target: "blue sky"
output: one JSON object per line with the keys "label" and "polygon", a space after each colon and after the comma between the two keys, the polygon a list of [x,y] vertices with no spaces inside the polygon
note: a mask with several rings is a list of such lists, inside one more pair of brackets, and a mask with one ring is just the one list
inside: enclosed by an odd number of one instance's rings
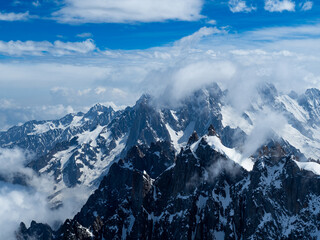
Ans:
{"label": "blue sky", "polygon": [[[172,98],[179,98],[196,88],[212,81],[220,82],[227,87],[239,82],[244,86],[260,81],[272,81],[285,92],[291,88],[302,91],[309,87],[319,87],[320,75],[318,68],[320,42],[319,1],[307,0],[302,1],[286,0],[261,0],[257,1],[233,0],[220,1],[212,0],[97,0],[9,0],[0,2],[0,130],[31,119],[46,119],[59,117],[67,113],[86,109],[96,102],[120,106],[134,103],[143,92],[150,92],[161,97],[169,86],[173,89],[179,88]],[[195,75],[185,74],[192,68],[200,65]],[[181,88],[187,80],[189,88]]]}
{"label": "blue sky", "polygon": [[[213,0],[205,1],[200,0],[188,1],[197,3],[200,7],[195,10],[187,10],[179,14],[179,3],[176,10],[169,17],[161,14],[153,19],[148,18],[153,13],[147,13],[139,19],[128,14],[117,19],[101,19],[94,17],[95,12],[75,15],[73,19],[67,19],[63,16],[56,15],[59,11],[66,10],[66,14],[76,9],[73,3],[81,0],[60,1],[54,0],[23,0],[19,1],[13,0],[1,1],[0,7],[2,15],[9,14],[16,14],[16,20],[0,21],[0,37],[2,41],[18,40],[25,41],[29,40],[36,41],[78,41],[82,38],[92,38],[100,49],[144,49],[164,45],[191,34],[202,27],[211,25],[209,20],[215,20],[217,27],[228,27],[229,32],[240,32],[264,27],[296,25],[308,23],[317,22],[320,8],[318,1],[300,1],[294,2],[294,9],[290,4],[281,8],[280,2],[291,2],[289,1],[270,1],[280,9],[266,10],[266,1],[217,1]],[[113,1],[91,0],[94,11],[100,2],[107,4]],[[125,8],[121,9],[121,5],[127,1],[119,1],[118,12],[125,11]],[[233,8],[242,3],[247,7],[240,8],[234,12]],[[188,14],[198,14],[200,17],[188,18]],[[77,23],[75,19],[83,16],[84,19]],[[110,10],[106,9],[103,14],[111,15]],[[138,0],[135,0],[137,8],[140,8]],[[162,1],[167,5],[171,1]],[[150,1],[140,1],[143,4]],[[145,11],[155,10],[151,8]],[[183,1],[179,1],[183,6]]]}

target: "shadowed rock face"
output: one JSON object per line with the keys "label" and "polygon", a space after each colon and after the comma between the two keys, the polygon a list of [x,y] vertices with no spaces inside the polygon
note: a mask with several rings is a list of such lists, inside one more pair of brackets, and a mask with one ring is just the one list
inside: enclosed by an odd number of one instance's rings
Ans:
{"label": "shadowed rock face", "polygon": [[[108,174],[102,181],[99,187],[89,199],[78,214],[71,220],[67,220],[58,231],[44,239],[180,239],[317,239],[317,224],[320,217],[320,180],[319,176],[299,168],[294,157],[287,155],[279,144],[270,144],[260,149],[260,153],[256,158],[252,171],[248,172],[208,144],[205,136],[197,141],[189,145],[174,158],[174,151],[167,142],[158,142],[149,147],[141,146],[135,146],[130,149],[126,158],[112,165]],[[49,232],[39,224],[36,231],[34,223],[29,229],[23,228],[20,240],[35,233]]]}
{"label": "shadowed rock face", "polygon": [[32,221],[30,227],[27,229],[24,223],[21,223],[20,226],[19,230],[17,231],[16,236],[17,240],[31,239],[44,240],[52,240],[53,238],[53,232],[49,225],[40,223],[36,223],[35,221]]}

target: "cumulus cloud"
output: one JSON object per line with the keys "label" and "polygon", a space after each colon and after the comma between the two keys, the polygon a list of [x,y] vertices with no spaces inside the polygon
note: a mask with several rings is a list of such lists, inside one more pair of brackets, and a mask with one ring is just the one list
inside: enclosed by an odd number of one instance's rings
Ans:
{"label": "cumulus cloud", "polygon": [[[47,199],[48,195],[53,192],[54,182],[50,177],[46,176],[39,177],[30,169],[25,167],[25,165],[28,161],[28,154],[18,149],[0,149],[0,175],[2,180],[0,182],[0,202],[1,206],[0,211],[0,225],[1,237],[4,239],[15,239],[14,234],[18,227],[21,221],[30,224],[31,220],[35,220],[39,222],[44,222],[48,223],[53,227],[55,227],[66,219],[71,217],[76,213],[87,198],[89,190],[82,187],[70,190],[63,190],[64,204],[61,208],[54,210],[51,209]],[[13,179],[18,177],[22,180],[13,182]]]}
{"label": "cumulus cloud", "polygon": [[229,0],[228,4],[229,6],[230,11],[234,13],[243,12],[250,12],[256,10],[256,7],[251,6],[247,6],[247,5],[246,1],[240,0]]}
{"label": "cumulus cloud", "polygon": [[307,11],[311,10],[313,6],[313,2],[311,1],[305,1],[307,2],[301,3],[298,5],[300,6],[302,11]]}
{"label": "cumulus cloud", "polygon": [[52,43],[47,41],[38,42],[32,41],[24,41],[26,42],[18,41],[10,41],[8,42],[0,41],[0,53],[7,55],[14,55],[18,56],[25,55],[37,56],[41,56],[45,54],[50,54],[55,56],[59,56],[75,54],[83,54],[92,52],[96,49],[96,45],[94,43],[92,39],[88,39],[82,42],[63,42],[58,40]]}
{"label": "cumulus cloud", "polygon": [[52,15],[61,22],[72,23],[117,23],[140,22],[160,22],[168,20],[195,21],[202,17],[200,13],[202,9],[203,1],[201,0],[177,0],[173,1],[167,0],[120,0],[116,1],[108,0],[93,0],[89,1],[75,0],[64,0],[63,7]]}
{"label": "cumulus cloud", "polygon": [[265,5],[264,9],[267,11],[272,12],[276,12],[291,11],[295,11],[295,3],[290,0],[265,0]]}
{"label": "cumulus cloud", "polygon": [[29,19],[30,19],[31,15],[30,17],[29,12],[21,13],[17,13],[9,12],[11,13],[0,12],[0,21],[25,21]]}

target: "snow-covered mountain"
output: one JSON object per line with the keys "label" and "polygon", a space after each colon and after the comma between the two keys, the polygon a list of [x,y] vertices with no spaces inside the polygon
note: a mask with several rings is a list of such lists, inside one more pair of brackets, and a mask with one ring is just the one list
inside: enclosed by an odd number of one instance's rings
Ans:
{"label": "snow-covered mountain", "polygon": [[319,239],[320,234],[317,222],[320,216],[319,185],[320,164],[313,162],[300,162],[294,156],[286,154],[280,144],[272,142],[259,150],[259,156],[239,162],[235,151],[223,145],[218,135],[209,129],[208,134],[199,139],[193,135],[184,149],[175,157],[174,151],[167,142],[158,142],[149,146],[135,146],[128,153],[127,157],[112,165],[108,173],[103,179],[99,187],[90,197],[79,213],[73,219],[69,219],[55,232],[47,225],[33,222],[30,228],[21,223],[18,239],[27,239],[31,237],[38,239],[67,239],[71,240],[94,239],[280,239]]}
{"label": "snow-covered mountain", "polygon": [[[319,172],[320,140],[320,91],[316,89],[308,89],[302,96],[292,92],[288,94],[279,93],[272,84],[262,84],[257,87],[255,92],[245,104],[238,104],[228,90],[222,91],[216,83],[190,94],[178,103],[167,105],[152,96],[144,95],[134,105],[123,110],[115,111],[110,107],[95,105],[86,113],[70,114],[59,120],[49,121],[32,121],[0,133],[0,147],[11,148],[17,147],[34,152],[34,156],[27,166],[44,176],[49,175],[55,179],[55,189],[50,198],[52,203],[56,205],[63,204],[63,197],[59,194],[63,189],[83,185],[95,189],[99,186],[79,213],[74,219],[66,222],[55,234],[57,239],[90,239],[93,234],[97,239],[122,238],[127,236],[143,238],[162,238],[168,236],[180,236],[181,239],[190,238],[237,239],[260,238],[267,231],[263,224],[272,223],[269,233],[270,237],[280,235],[289,238],[295,233],[290,227],[296,226],[305,227],[310,237],[317,235],[317,228],[314,222],[302,220],[304,212],[309,211],[303,204],[314,196],[320,196],[317,187],[306,187],[312,181],[305,178],[317,180]],[[290,190],[289,177],[295,179],[297,174],[296,189],[305,181],[306,188],[303,194],[298,196]],[[33,223],[30,229],[21,226],[21,236],[28,236],[34,234],[33,227],[39,230],[39,226],[47,231],[53,231],[44,225]],[[261,204],[262,208],[259,212],[243,211],[247,208],[256,209]],[[301,201],[294,209],[291,201]],[[184,230],[177,233],[178,226],[182,226]],[[280,225],[286,221],[290,222],[288,226]],[[267,196],[267,200],[261,199],[261,195]],[[169,221],[172,227],[165,229]],[[313,214],[310,221],[318,216]],[[254,228],[262,231],[252,232]],[[151,229],[158,229],[154,234]]]}

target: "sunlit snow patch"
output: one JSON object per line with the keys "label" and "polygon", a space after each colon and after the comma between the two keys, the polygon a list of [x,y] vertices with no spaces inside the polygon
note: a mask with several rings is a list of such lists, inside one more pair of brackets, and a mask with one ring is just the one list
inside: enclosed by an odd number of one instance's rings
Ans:
{"label": "sunlit snow patch", "polygon": [[172,129],[169,125],[170,124],[166,124],[166,127],[170,135],[171,141],[174,147],[178,152],[180,148],[179,142],[178,144],[178,140],[183,136],[183,131],[179,131],[177,132]]}
{"label": "sunlit snow patch", "polygon": [[308,171],[310,171],[317,175],[320,175],[320,164],[313,162],[302,162],[294,161],[298,166],[301,169]]}
{"label": "sunlit snow patch", "polygon": [[[210,147],[211,147],[216,151],[226,156],[231,160],[238,164],[248,171],[252,171],[254,163],[251,158],[243,158],[243,156],[238,152],[234,149],[230,148],[227,147],[222,144],[220,139],[216,136],[205,136],[206,141]],[[197,149],[198,145],[201,140],[198,141],[191,146],[191,149],[193,152]]]}
{"label": "sunlit snow patch", "polygon": [[194,130],[195,124],[195,122],[193,121],[188,124],[188,126],[183,130],[185,131],[179,130],[181,131],[176,131],[171,128],[169,124],[165,124],[166,127],[169,133],[171,141],[176,151],[179,152],[181,148],[181,147],[185,147],[187,143],[189,138],[192,134]]}
{"label": "sunlit snow patch", "polygon": [[282,103],[283,103],[288,112],[292,113],[294,116],[298,121],[306,123],[309,118],[309,115],[296,101],[292,99],[288,96],[286,95],[281,96],[277,97],[277,100]]}
{"label": "sunlit snow patch", "polygon": [[94,147],[96,147],[96,140],[98,136],[102,131],[104,127],[99,125],[92,131],[86,131],[82,133],[77,135],[78,137],[78,143],[82,145],[83,144],[87,143],[91,143],[90,145]]}

